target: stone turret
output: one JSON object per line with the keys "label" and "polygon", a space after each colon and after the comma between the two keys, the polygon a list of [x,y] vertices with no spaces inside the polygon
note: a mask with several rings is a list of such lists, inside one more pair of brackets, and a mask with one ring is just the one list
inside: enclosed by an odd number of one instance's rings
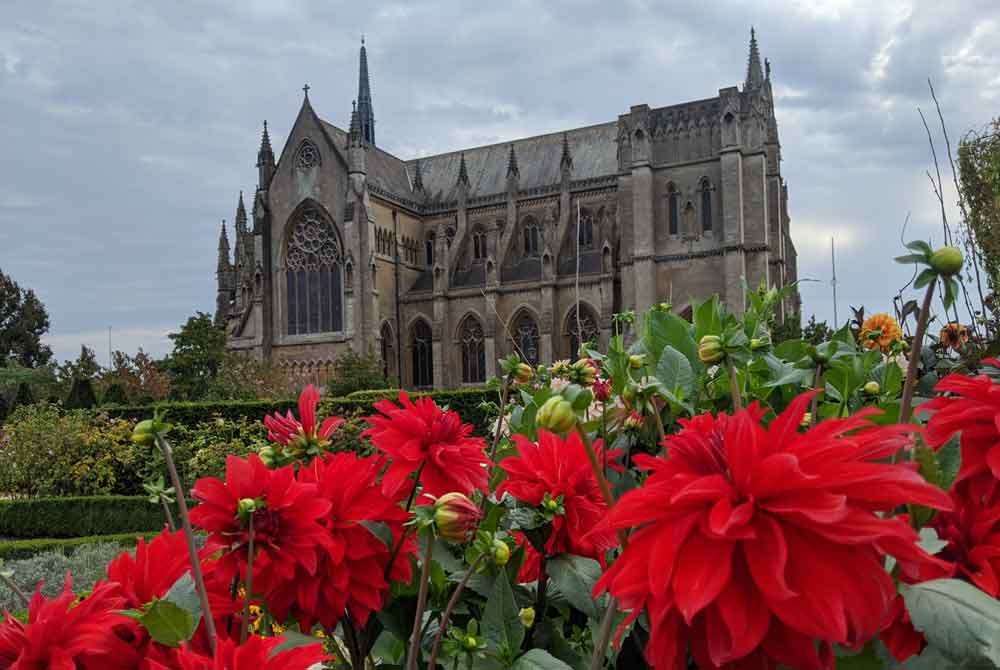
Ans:
{"label": "stone turret", "polygon": [[275,157],[272,149],[266,119],[263,124],[263,129],[260,147],[258,153],[257,166],[259,175],[258,180],[259,188],[266,190],[269,185],[275,170]]}
{"label": "stone turret", "polygon": [[223,220],[219,236],[216,278],[217,282],[217,300],[215,316],[215,324],[224,325],[230,308],[234,290],[234,270],[230,258],[230,247],[224,219]]}

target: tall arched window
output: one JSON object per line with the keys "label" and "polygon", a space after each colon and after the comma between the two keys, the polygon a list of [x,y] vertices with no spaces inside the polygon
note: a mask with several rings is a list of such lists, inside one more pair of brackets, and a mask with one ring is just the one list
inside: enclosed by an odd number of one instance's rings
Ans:
{"label": "tall arched window", "polygon": [[287,240],[286,260],[287,333],[291,335],[326,332],[337,332],[343,330],[343,309],[341,267],[341,247],[338,234],[333,225],[318,207],[308,205],[297,213]]}
{"label": "tall arched window", "polygon": [[477,230],[472,233],[473,249],[473,260],[479,261],[485,259],[487,254],[486,247],[486,234],[481,230]]}
{"label": "tall arched window", "polygon": [[670,235],[679,235],[679,222],[680,216],[679,195],[675,186],[672,182],[667,188],[668,196],[668,231]]}
{"label": "tall arched window", "polygon": [[[580,320],[578,328],[576,314],[576,307],[572,308],[566,317],[565,330],[569,340],[569,358],[578,358],[581,344],[597,344],[600,332],[596,316],[587,306],[580,304]],[[579,338],[582,332],[582,340]]]}
{"label": "tall arched window", "polygon": [[393,332],[391,327],[388,322],[382,324],[380,331],[380,350],[381,356],[383,377],[390,383],[394,382],[396,364]]}
{"label": "tall arched window", "polygon": [[589,209],[584,208],[580,210],[579,233],[578,238],[579,246],[583,248],[590,248],[593,244],[593,216]]}
{"label": "tall arched window", "polygon": [[435,232],[429,232],[425,239],[425,261],[427,267],[432,267],[434,263],[434,250],[436,238]]}
{"label": "tall arched window", "polygon": [[411,330],[412,378],[414,387],[433,387],[433,365],[432,334],[431,327],[422,319],[415,322]]}
{"label": "tall arched window", "polygon": [[486,380],[486,365],[484,341],[484,333],[482,327],[476,318],[470,315],[463,322],[459,333],[462,359],[462,377],[463,383],[480,383]]}
{"label": "tall arched window", "polygon": [[522,223],[523,233],[523,247],[525,256],[537,256],[539,252],[539,231],[537,221],[532,217],[526,217]]}
{"label": "tall arched window", "polygon": [[539,342],[539,328],[533,318],[527,312],[523,312],[514,323],[513,335],[520,354],[525,358],[527,362],[533,365],[537,365],[540,359]]}
{"label": "tall arched window", "polygon": [[712,229],[712,214],[711,185],[707,178],[701,181],[701,196],[702,232],[710,232]]}

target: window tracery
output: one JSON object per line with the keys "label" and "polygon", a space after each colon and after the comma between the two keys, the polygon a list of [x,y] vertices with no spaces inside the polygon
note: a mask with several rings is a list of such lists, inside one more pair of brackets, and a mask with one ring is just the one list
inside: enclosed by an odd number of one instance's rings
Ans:
{"label": "window tracery", "polygon": [[484,339],[484,332],[478,320],[472,316],[468,316],[463,322],[460,334],[460,340],[462,360],[462,377],[463,383],[480,383],[486,380],[486,365]]}
{"label": "window tracery", "polygon": [[300,145],[296,153],[295,162],[296,167],[300,169],[309,169],[321,165],[321,155],[317,146],[311,140],[305,139]]}
{"label": "window tracery", "polygon": [[307,207],[298,214],[287,243],[285,263],[286,271],[287,332],[291,335],[324,332],[337,332],[342,330],[343,316],[341,269],[342,260],[340,243],[333,226],[316,207]]}

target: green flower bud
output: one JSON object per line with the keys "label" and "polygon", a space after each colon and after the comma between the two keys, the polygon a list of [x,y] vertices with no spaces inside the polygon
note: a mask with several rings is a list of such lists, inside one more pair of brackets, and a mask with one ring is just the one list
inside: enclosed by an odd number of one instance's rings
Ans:
{"label": "green flower bud", "polygon": [[576,424],[577,419],[576,414],[571,404],[561,396],[557,395],[550,398],[537,410],[536,421],[538,426],[555,433],[565,433],[571,430]]}
{"label": "green flower bud", "polygon": [[954,247],[946,246],[935,251],[930,258],[930,266],[942,276],[949,277],[958,273],[961,269],[964,262],[964,258],[960,250]]}
{"label": "green flower bud", "polygon": [[140,422],[134,428],[131,439],[134,444],[146,446],[153,444],[155,440],[154,429],[154,424],[153,420],[148,419]]}
{"label": "green flower bud", "polygon": [[492,545],[492,552],[491,550],[493,561],[499,566],[505,566],[509,561],[511,554],[509,546],[503,541],[498,539],[494,539]]}
{"label": "green flower bud", "polygon": [[522,625],[526,628],[531,628],[534,623],[536,614],[533,607],[521,608],[518,615]]}
{"label": "green flower bud", "polygon": [[520,384],[527,384],[534,376],[534,370],[528,363],[521,362],[514,368],[514,380]]}
{"label": "green flower bud", "polygon": [[645,363],[645,355],[630,355],[628,361],[630,367],[634,369],[638,369],[643,367]]}
{"label": "green flower bud", "polygon": [[237,512],[237,517],[242,520],[249,518],[249,516],[263,507],[263,502],[252,498],[243,498],[238,501]]}
{"label": "green flower bud", "polygon": [[476,637],[472,635],[467,635],[463,641],[463,647],[468,651],[475,651],[478,646],[478,641]]}
{"label": "green flower bud", "polygon": [[752,351],[756,351],[760,349],[765,348],[768,344],[767,340],[760,338],[752,338],[750,341],[750,348]]}
{"label": "green flower bud", "polygon": [[442,496],[435,501],[433,518],[438,535],[445,540],[460,544],[466,543],[471,539],[475,532],[481,517],[479,509],[467,496],[458,492],[450,492]]}
{"label": "green flower bud", "polygon": [[724,358],[724,351],[721,337],[716,335],[704,335],[699,343],[698,352],[699,360],[707,365],[713,365],[718,363]]}
{"label": "green flower bud", "polygon": [[800,427],[807,428],[811,426],[812,420],[812,412],[806,412],[800,422]]}
{"label": "green flower bud", "polygon": [[864,386],[864,390],[866,394],[873,395],[878,395],[880,392],[880,384],[876,381],[868,381]]}

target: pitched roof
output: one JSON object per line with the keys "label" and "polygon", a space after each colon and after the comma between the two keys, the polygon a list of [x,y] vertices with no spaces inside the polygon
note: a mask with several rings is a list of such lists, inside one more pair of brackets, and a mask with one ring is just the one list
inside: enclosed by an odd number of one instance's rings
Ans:
{"label": "pitched roof", "polygon": [[[413,198],[410,177],[407,171],[407,165],[401,160],[376,146],[368,145],[368,152],[366,158],[367,178],[369,182],[384,190],[404,198]],[[324,127],[336,144],[346,148],[348,141],[348,133],[328,122],[322,121]]]}

